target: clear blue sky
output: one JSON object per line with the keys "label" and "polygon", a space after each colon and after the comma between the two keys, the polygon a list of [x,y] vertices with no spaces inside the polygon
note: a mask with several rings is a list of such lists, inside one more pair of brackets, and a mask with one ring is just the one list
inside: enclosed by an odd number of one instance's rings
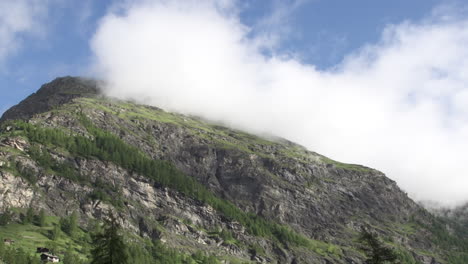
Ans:
{"label": "clear blue sky", "polygon": [[[14,49],[7,49],[6,54],[0,60],[0,113],[38,89],[40,85],[58,76],[69,75],[87,75],[87,67],[92,59],[89,47],[89,40],[95,31],[99,20],[113,3],[111,0],[91,1],[52,0],[39,16],[39,22],[32,21],[32,28],[40,24],[40,33],[29,30],[18,30],[12,33],[15,38]],[[440,0],[398,0],[386,1],[364,0],[351,1],[335,0],[305,0],[297,4],[283,19],[287,20],[289,29],[280,44],[279,50],[301,54],[301,59],[322,69],[331,67],[340,61],[343,56],[367,43],[372,43],[378,40],[384,27],[389,24],[402,22],[406,20],[417,21],[431,13],[432,8],[449,2]],[[253,27],[261,20],[271,15],[282,4],[287,7],[294,5],[293,1],[251,1],[243,1],[241,16],[243,23]],[[28,7],[28,0],[2,0],[6,6],[19,2],[25,2]],[[5,23],[4,14],[0,13],[0,23]]]}

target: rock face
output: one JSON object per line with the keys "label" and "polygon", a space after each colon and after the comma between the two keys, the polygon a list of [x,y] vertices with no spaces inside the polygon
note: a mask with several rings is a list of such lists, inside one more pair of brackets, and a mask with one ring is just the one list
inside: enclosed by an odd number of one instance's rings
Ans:
{"label": "rock face", "polygon": [[10,173],[0,171],[0,198],[1,196],[0,204],[0,208],[11,207],[27,208],[31,203],[31,202],[34,197],[34,192],[30,185],[26,181],[21,178],[16,177]]}
{"label": "rock face", "polygon": [[[379,171],[361,166],[336,162],[295,144],[281,139],[268,140],[238,131],[210,124],[196,118],[166,112],[161,109],[97,97],[97,82],[65,76],[45,85],[39,91],[5,113],[1,120],[23,119],[38,126],[62,129],[73,134],[88,136],[86,129],[77,119],[76,113],[83,114],[99,128],[111,132],[154,159],[169,161],[178,169],[197,180],[218,196],[231,202],[243,210],[287,226],[307,237],[340,249],[339,258],[330,253],[278,245],[278,241],[252,235],[240,224],[227,218],[210,206],[176,191],[161,186],[149,179],[108,162],[71,156],[65,151],[44,146],[55,160],[70,162],[75,170],[88,179],[88,183],[74,181],[58,176],[42,167],[27,154],[31,144],[27,140],[13,136],[10,132],[12,125],[4,126],[0,139],[0,208],[36,206],[58,215],[66,215],[75,210],[80,210],[83,223],[92,218],[100,218],[107,209],[117,208],[125,227],[142,236],[160,240],[170,246],[190,251],[198,249],[217,255],[226,255],[259,263],[362,263],[364,257],[355,249],[358,233],[363,227],[372,230],[405,250],[423,263],[436,263],[445,256],[440,252],[427,257],[424,252],[436,251],[438,246],[431,244],[431,232],[414,225],[414,221],[427,222],[428,213],[409,198],[396,184]],[[20,172],[33,172],[35,181],[28,181],[7,171],[13,163]],[[229,230],[240,244],[228,243],[212,230]],[[110,199],[96,198],[96,192],[103,190]]]}

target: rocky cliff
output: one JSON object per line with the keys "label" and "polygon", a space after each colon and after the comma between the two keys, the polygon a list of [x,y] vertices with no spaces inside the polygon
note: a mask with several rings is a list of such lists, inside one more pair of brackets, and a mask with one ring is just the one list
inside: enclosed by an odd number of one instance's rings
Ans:
{"label": "rocky cliff", "polygon": [[[117,212],[122,223],[128,231],[144,239],[159,240],[168,247],[189,253],[201,250],[228,263],[362,263],[365,257],[359,247],[357,239],[361,230],[365,229],[376,233],[386,245],[395,249],[406,263],[446,263],[454,258],[449,248],[454,249],[460,239],[446,227],[439,236],[434,229],[439,220],[409,198],[394,182],[377,170],[358,165],[346,164],[335,161],[283,139],[268,139],[209,123],[198,118],[172,113],[153,107],[112,99],[99,95],[98,82],[79,78],[66,77],[56,79],[5,113],[1,119],[0,148],[0,208],[42,208],[52,215],[65,216],[74,211],[80,211],[80,222],[83,227],[92,219],[101,219],[109,209]],[[162,178],[151,171],[153,163],[155,170],[168,171],[183,181],[192,183],[190,189],[171,178]],[[135,152],[138,159],[130,161],[122,155],[114,154],[119,151]],[[440,242],[443,236],[453,236],[454,244]]]}

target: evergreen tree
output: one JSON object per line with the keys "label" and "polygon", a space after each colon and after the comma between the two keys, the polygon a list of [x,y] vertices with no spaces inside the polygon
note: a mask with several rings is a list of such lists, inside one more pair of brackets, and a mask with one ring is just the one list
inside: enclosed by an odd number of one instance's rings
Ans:
{"label": "evergreen tree", "polygon": [[49,249],[50,251],[49,253],[53,254],[57,254],[57,252],[60,247],[60,243],[55,241],[48,241],[45,243],[45,247]]}
{"label": "evergreen tree", "polygon": [[66,264],[77,264],[81,263],[81,262],[77,255],[74,253],[72,248],[70,247],[68,247],[67,251],[66,251],[63,259],[63,263]]}
{"label": "evergreen tree", "polygon": [[375,234],[371,233],[366,230],[362,230],[359,240],[361,244],[361,249],[365,252],[368,257],[365,262],[367,264],[373,264],[394,263],[398,263],[397,256],[395,252],[391,249],[384,246],[379,240]]}
{"label": "evergreen tree", "polygon": [[6,208],[4,212],[1,214],[0,215],[0,226],[4,226],[10,223],[12,217],[12,213],[9,208]]}
{"label": "evergreen tree", "polygon": [[34,210],[30,207],[29,207],[26,213],[26,214],[23,219],[23,224],[29,224],[33,222],[34,218]]}
{"label": "evergreen tree", "polygon": [[78,231],[79,226],[78,223],[78,213],[75,211],[74,211],[69,218],[69,233],[68,233],[71,237],[75,237]]}
{"label": "evergreen tree", "polygon": [[41,209],[39,213],[38,220],[38,225],[41,227],[45,227],[46,225],[46,217],[44,209]]}
{"label": "evergreen tree", "polygon": [[102,226],[99,221],[98,221],[94,219],[89,219],[86,229],[87,232],[91,234],[101,233],[102,231]]}
{"label": "evergreen tree", "polygon": [[3,239],[4,238],[0,237],[0,260],[3,259],[5,252],[5,244],[3,243]]}
{"label": "evergreen tree", "polygon": [[78,225],[78,215],[76,211],[75,211],[68,217],[64,217],[60,219],[60,226],[61,230],[71,237],[75,237],[76,233],[77,234],[79,226]]}
{"label": "evergreen tree", "polygon": [[91,264],[129,264],[129,258],[126,245],[123,238],[120,233],[120,227],[114,215],[110,212],[109,217],[105,222],[103,232],[99,233],[93,235],[93,243],[94,247],[91,252],[92,256]]}
{"label": "evergreen tree", "polygon": [[54,240],[54,241],[58,239],[59,238],[61,233],[61,229],[59,225],[55,225],[50,234],[50,239]]}
{"label": "evergreen tree", "polygon": [[59,226],[61,230],[62,232],[63,230],[63,232],[68,234],[70,229],[69,228],[69,218],[67,217],[61,217],[59,221]]}

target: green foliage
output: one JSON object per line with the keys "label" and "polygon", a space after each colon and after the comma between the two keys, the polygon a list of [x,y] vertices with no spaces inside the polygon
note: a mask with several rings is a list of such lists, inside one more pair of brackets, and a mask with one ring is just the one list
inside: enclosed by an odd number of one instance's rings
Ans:
{"label": "green foliage", "polygon": [[61,230],[67,234],[71,237],[75,237],[77,234],[79,226],[78,225],[78,214],[75,210],[70,216],[61,218],[59,223],[60,225]]}
{"label": "green foliage", "polygon": [[367,264],[375,264],[394,263],[398,263],[397,254],[391,249],[384,246],[379,240],[375,234],[371,233],[366,230],[362,230],[359,240],[361,244],[361,249],[365,252],[368,257],[365,262]]}
{"label": "green foliage", "polygon": [[44,209],[41,209],[38,216],[38,220],[37,222],[38,226],[43,227],[47,226],[46,225],[46,217]]}
{"label": "green foliage", "polygon": [[100,201],[112,204],[113,205],[117,208],[123,208],[124,204],[123,198],[121,192],[121,190],[117,187],[110,184],[104,182],[99,178],[97,178],[93,184],[94,189],[93,190],[93,191],[88,194],[88,198],[92,200],[93,201]]}
{"label": "green foliage", "polygon": [[149,249],[145,246],[140,245],[142,244],[132,244],[128,246],[129,259],[131,260],[131,263],[140,264],[150,263],[154,263],[155,261],[151,252],[151,249],[147,250]]}
{"label": "green foliage", "polygon": [[79,257],[70,246],[65,253],[65,254],[62,261],[65,264],[84,264],[85,262],[79,258]]}
{"label": "green foliage", "polygon": [[31,168],[23,167],[20,162],[16,162],[16,171],[19,172],[19,175],[26,180],[31,184],[35,184],[37,181],[38,180],[37,175]]}
{"label": "green foliage", "polygon": [[[41,263],[39,259],[35,256],[33,256],[27,253],[22,249],[20,248],[6,247],[2,245],[0,249],[0,264],[2,260],[4,262],[2,263],[15,264],[39,264]],[[4,244],[2,240],[1,244]]]}
{"label": "green foliage", "polygon": [[265,255],[266,253],[265,251],[260,245],[256,244],[251,244],[249,247],[249,252],[253,255]]}
{"label": "green foliage", "polygon": [[59,245],[57,241],[55,240],[51,241],[47,241],[45,244],[45,247],[49,249],[51,254],[57,254],[57,253],[59,249]]}
{"label": "green foliage", "polygon": [[79,226],[78,223],[78,215],[77,211],[74,211],[69,218],[69,230],[68,234],[72,237],[75,237],[77,234]]}
{"label": "green foliage", "polygon": [[[44,227],[40,227],[31,224],[25,225],[17,223],[11,223],[6,226],[0,228],[0,236],[16,241],[9,247],[21,248],[30,255],[35,252],[37,247],[49,247],[49,244],[53,243],[58,252],[66,249],[70,244],[72,246],[81,252],[87,253],[82,250],[82,242],[80,241],[74,240],[63,234],[56,237],[56,240],[51,240],[52,234],[54,227],[52,226]],[[56,222],[56,218],[47,216],[50,223]],[[54,229],[60,233],[60,228]]]}
{"label": "green foliage", "polygon": [[116,219],[113,214],[109,214],[109,218],[105,222],[104,229],[102,233],[98,233],[93,235],[93,243],[94,247],[92,251],[92,259],[91,264],[125,264],[130,263],[126,244],[124,241],[123,237],[120,233],[120,227]]}
{"label": "green foliage", "polygon": [[211,236],[209,237],[218,237],[222,239],[226,244],[233,244],[240,245],[240,242],[236,239],[234,238],[233,233],[228,230],[220,228],[222,227],[217,227],[215,230],[211,231],[210,231],[207,233]]}
{"label": "green foliage", "polygon": [[195,264],[199,263],[208,264],[221,264],[220,260],[214,256],[207,255],[200,251],[198,251],[191,255],[185,254],[173,249],[168,249],[162,244],[158,241],[154,241],[152,246],[146,249],[152,253],[153,262],[148,263],[163,264]]}
{"label": "green foliage", "polygon": [[12,219],[13,213],[9,208],[6,208],[3,213],[0,214],[0,226],[4,226],[10,223],[11,219]]}
{"label": "green foliage", "polygon": [[53,229],[51,230],[49,235],[50,239],[54,241],[58,240],[61,235],[62,232],[60,227],[59,225],[55,225]]}
{"label": "green foliage", "polygon": [[[464,264],[468,263],[468,224],[459,223],[454,220],[436,217],[433,217],[428,224],[416,221],[416,224],[428,230],[432,233],[432,240],[431,242],[439,246],[444,252],[447,257],[448,262],[451,264]],[[447,230],[447,226],[452,229],[451,231]]]}
{"label": "green foliage", "polygon": [[234,240],[234,238],[232,234],[232,233],[227,230],[223,229],[223,231],[222,229],[219,235],[222,239],[226,241],[230,241]]}
{"label": "green foliage", "polygon": [[29,207],[27,210],[25,215],[23,215],[22,222],[24,224],[31,224],[33,222],[34,218],[34,212],[33,208]]}
{"label": "green foliage", "polygon": [[[94,242],[89,238],[89,233],[81,233],[73,240],[63,232],[62,232],[58,223],[53,227],[42,228],[34,225],[14,224],[0,228],[0,236],[11,238],[17,242],[11,246],[6,246],[0,242],[0,264],[4,259],[6,263],[17,263],[24,264],[39,263],[39,254],[34,254],[36,247],[40,246],[48,248],[56,255],[58,254],[64,264],[84,264],[90,262],[86,259],[88,250],[87,247]],[[157,241],[153,243],[147,240],[139,238],[132,237],[125,240],[129,259],[128,263],[137,264],[146,264],[150,263],[163,264],[195,264],[204,263],[221,264],[220,260],[216,257],[197,252],[193,254],[184,253],[179,250],[168,248]],[[108,233],[107,228],[109,224],[102,225],[102,222],[96,221],[90,221],[88,231],[98,234]],[[44,231],[50,231],[50,238],[55,240],[37,240]],[[55,217],[45,216],[52,222],[60,222]],[[119,232],[119,234],[123,240],[123,234]],[[233,263],[242,263],[240,262],[230,262]],[[28,246],[24,246],[27,242]],[[64,250],[64,255],[61,255]]]}
{"label": "green foliage", "polygon": [[96,219],[90,219],[88,220],[88,224],[86,228],[88,234],[93,234],[102,233],[103,231],[103,227],[101,223],[101,222]]}
{"label": "green foliage", "polygon": [[3,242],[4,240],[1,236],[0,239],[0,258],[1,260],[4,255],[6,248],[4,247],[6,247],[4,242]]}
{"label": "green foliage", "polygon": [[405,250],[400,250],[396,251],[397,258],[400,262],[398,263],[409,264],[420,264],[422,263],[418,261],[414,258],[412,254]]}
{"label": "green foliage", "polygon": [[325,163],[329,165],[332,165],[338,168],[346,170],[364,172],[370,172],[374,170],[372,169],[361,165],[353,164],[349,164],[336,161],[331,159],[324,156],[321,156],[321,160]]}
{"label": "green foliage", "polygon": [[[59,162],[53,159],[48,151],[44,151],[36,145],[32,145],[28,151],[28,153],[32,159],[36,161],[39,165],[45,169],[55,173],[59,176],[69,179],[73,181],[80,182],[84,180],[74,168],[70,162]],[[34,175],[34,178],[23,172],[22,176],[26,178],[29,182],[34,183],[38,180]]]}

